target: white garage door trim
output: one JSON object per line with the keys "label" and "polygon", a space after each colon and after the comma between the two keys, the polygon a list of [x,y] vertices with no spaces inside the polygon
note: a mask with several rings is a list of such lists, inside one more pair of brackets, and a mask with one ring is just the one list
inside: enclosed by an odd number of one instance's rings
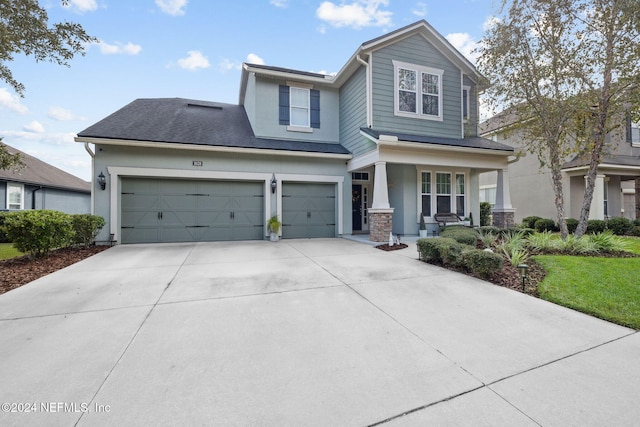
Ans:
{"label": "white garage door trim", "polygon": [[338,235],[343,235],[343,196],[344,176],[318,175],[283,174],[274,174],[277,181],[277,202],[276,211],[279,217],[282,218],[282,182],[299,182],[322,183],[332,183],[337,184],[338,192],[337,201],[338,199]]}
{"label": "white garage door trim", "polygon": [[[122,177],[133,178],[168,178],[201,179],[251,181],[264,181],[264,195],[270,194],[270,182],[273,175],[269,173],[237,172],[225,171],[202,171],[171,169],[147,168],[121,167],[108,166],[107,170],[111,177],[110,182],[110,233],[114,235],[115,240],[120,241],[120,203],[119,195]],[[271,197],[265,197],[265,202],[264,211],[266,224],[271,211]],[[278,212],[281,217],[281,202],[279,198],[279,208]],[[279,187],[281,184],[280,179],[278,179]],[[280,194],[281,186],[277,194]]]}

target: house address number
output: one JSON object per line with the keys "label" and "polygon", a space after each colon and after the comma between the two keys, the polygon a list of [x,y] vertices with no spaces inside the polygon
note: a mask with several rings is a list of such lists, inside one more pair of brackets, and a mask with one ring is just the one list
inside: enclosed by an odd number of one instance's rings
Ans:
{"label": "house address number", "polygon": [[197,166],[199,167],[203,166],[203,161],[194,160],[193,163],[192,161],[193,166]]}

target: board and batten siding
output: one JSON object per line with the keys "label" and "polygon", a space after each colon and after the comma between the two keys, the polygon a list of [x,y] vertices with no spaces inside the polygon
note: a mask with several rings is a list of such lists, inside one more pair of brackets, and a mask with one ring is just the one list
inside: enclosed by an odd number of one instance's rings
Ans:
{"label": "board and batten siding", "polygon": [[[418,35],[414,35],[398,42],[375,51],[372,55],[373,115],[373,128],[412,134],[454,138],[461,138],[461,97],[461,74],[460,70],[424,38]],[[393,60],[443,70],[443,121],[395,116],[394,95],[395,89]]]}
{"label": "board and batten siding", "polygon": [[340,89],[340,141],[343,146],[353,153],[354,157],[359,156],[375,149],[376,144],[363,137],[360,133],[360,127],[367,127],[366,94],[366,69],[362,67],[358,69]]}

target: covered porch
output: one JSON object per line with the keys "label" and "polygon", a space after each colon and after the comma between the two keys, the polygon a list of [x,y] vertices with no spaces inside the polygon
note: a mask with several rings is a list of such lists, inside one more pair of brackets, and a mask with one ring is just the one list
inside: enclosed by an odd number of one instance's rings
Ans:
{"label": "covered porch", "polygon": [[438,230],[435,213],[454,213],[463,219],[473,220],[473,224],[479,225],[480,214],[479,191],[479,173],[498,171],[497,203],[494,207],[494,221],[504,227],[512,226],[515,211],[511,205],[509,187],[508,167],[509,157],[513,155],[513,148],[481,138],[468,138],[460,140],[409,135],[387,132],[383,133],[369,129],[361,131],[363,135],[377,143],[375,149],[348,162],[348,169],[352,174],[352,233],[368,233],[371,241],[382,242],[388,240],[390,234],[411,236],[418,235],[420,218],[422,213],[430,235]]}

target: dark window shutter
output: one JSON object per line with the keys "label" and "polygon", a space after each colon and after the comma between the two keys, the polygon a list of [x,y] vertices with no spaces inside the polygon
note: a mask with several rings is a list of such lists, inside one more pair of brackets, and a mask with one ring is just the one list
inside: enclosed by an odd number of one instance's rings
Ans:
{"label": "dark window shutter", "polygon": [[279,85],[279,125],[290,125],[290,113],[289,106],[290,108],[289,99],[289,87],[285,85]]}
{"label": "dark window shutter", "polygon": [[312,128],[320,128],[320,91],[311,89],[310,92],[310,124]]}
{"label": "dark window shutter", "polygon": [[632,143],[632,124],[631,119],[632,118],[628,117],[626,119],[626,140],[628,143]]}

